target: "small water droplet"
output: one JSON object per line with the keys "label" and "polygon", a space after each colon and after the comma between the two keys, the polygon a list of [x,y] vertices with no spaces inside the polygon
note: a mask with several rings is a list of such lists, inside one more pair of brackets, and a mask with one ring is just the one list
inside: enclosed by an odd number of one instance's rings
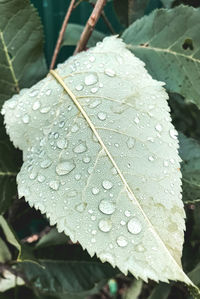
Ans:
{"label": "small water droplet", "polygon": [[69,159],[71,160],[67,160],[60,163],[56,166],[56,171],[58,175],[65,175],[69,173],[74,169],[76,165],[74,163],[73,159]]}
{"label": "small water droplet", "polygon": [[98,87],[95,87],[91,88],[91,93],[93,93],[93,94],[97,92],[98,91]]}
{"label": "small water droplet", "polygon": [[122,226],[126,225],[126,222],[122,220],[120,223]]}
{"label": "small water droplet", "polygon": [[101,100],[97,99],[93,101],[89,104],[89,108],[94,109],[92,108],[96,108],[100,103],[101,105]]}
{"label": "small water droplet", "polygon": [[109,68],[106,68],[104,72],[104,73],[110,77],[114,77],[116,75],[115,71]]}
{"label": "small water droplet", "polygon": [[91,218],[91,220],[95,221],[96,220],[96,216],[92,215]]}
{"label": "small water droplet", "polygon": [[82,213],[85,209],[87,205],[86,203],[79,203],[81,204],[77,204],[75,208],[78,212]]}
{"label": "small water droplet", "polygon": [[40,90],[32,90],[29,94],[30,97],[34,97],[38,95],[39,91]]}
{"label": "small water droplet", "polygon": [[93,237],[91,240],[91,243],[95,243],[96,241],[95,237],[94,239]]}
{"label": "small water droplet", "polygon": [[92,235],[96,235],[97,231],[96,230],[92,230],[91,234],[92,232]]}
{"label": "small water droplet", "polygon": [[170,129],[169,133],[171,137],[171,138],[176,139],[177,139],[178,132],[174,129]]}
{"label": "small water droplet", "polygon": [[41,102],[38,101],[34,102],[32,108],[34,111],[39,109],[40,107],[40,103]]}
{"label": "small water droplet", "polygon": [[142,228],[141,224],[137,218],[133,218],[130,220],[129,221],[127,225],[127,227],[130,233],[135,234],[139,234],[141,232]]}
{"label": "small water droplet", "polygon": [[103,213],[108,215],[113,214],[113,213],[115,210],[115,204],[112,200],[108,199],[103,199],[102,201],[101,199],[99,206],[99,210]]}
{"label": "small water droplet", "polygon": [[139,252],[144,252],[145,250],[145,248],[141,245],[140,244],[136,246],[136,250]]}
{"label": "small water droplet", "polygon": [[139,122],[139,118],[137,117],[135,117],[134,121],[137,125]]}
{"label": "small water droplet", "polygon": [[135,143],[135,139],[131,137],[129,137],[126,143],[127,143],[128,148],[131,149],[134,147]]}
{"label": "small water droplet", "polygon": [[98,79],[96,75],[95,74],[91,74],[86,76],[84,81],[87,86],[92,85],[98,82]]}
{"label": "small water droplet", "polygon": [[87,149],[86,143],[84,142],[80,142],[73,150],[74,152],[79,154],[85,152]]}
{"label": "small water droplet", "polygon": [[44,114],[49,112],[51,109],[51,107],[47,107],[49,106],[45,107],[44,107],[40,109],[40,112]]}
{"label": "small water droplet", "polygon": [[112,182],[108,181],[109,180],[104,180],[102,183],[103,188],[107,190],[111,189],[113,186]]}
{"label": "small water droplet", "polygon": [[80,180],[81,176],[80,174],[76,174],[75,177],[75,178],[77,181]]}
{"label": "small water droplet", "polygon": [[65,122],[64,121],[60,121],[59,126],[61,128],[63,128],[65,124]]}
{"label": "small water droplet", "polygon": [[89,60],[90,62],[94,62],[95,61],[95,57],[94,56],[91,56],[90,58],[89,56]]}
{"label": "small water droplet", "polygon": [[95,187],[93,188],[92,189],[92,193],[95,195],[99,193],[99,189]]}
{"label": "small water droplet", "polygon": [[99,119],[103,121],[104,120],[106,119],[107,115],[107,114],[103,112],[99,112],[97,115]]}
{"label": "small water droplet", "polygon": [[50,90],[49,88],[46,92],[46,95],[49,96],[52,92],[51,88]]}
{"label": "small water droplet", "polygon": [[76,133],[79,129],[78,125],[76,123],[71,129],[72,134],[73,133]]}
{"label": "small water droplet", "polygon": [[39,183],[40,181],[41,183],[45,181],[45,176],[41,175],[38,175],[37,179]]}
{"label": "small water droplet", "polygon": [[52,163],[53,162],[49,159],[45,159],[47,160],[43,160],[40,164],[41,168],[45,168],[44,169],[49,167]]}
{"label": "small water droplet", "polygon": [[88,157],[85,157],[83,158],[83,162],[87,164],[88,163],[91,161],[91,158],[87,156]]}
{"label": "small water droplet", "polygon": [[68,144],[67,140],[66,140],[63,138],[62,138],[58,140],[57,142],[57,146],[60,150],[61,149],[67,148]]}
{"label": "small water droplet", "polygon": [[168,161],[164,161],[163,163],[165,167],[168,167],[169,165]]}
{"label": "small water droplet", "polygon": [[162,130],[162,126],[158,123],[155,127],[155,129],[159,132],[163,131]]}
{"label": "small water droplet", "polygon": [[59,182],[57,181],[50,181],[49,183],[49,187],[54,190],[58,190],[59,186]]}
{"label": "small water droplet", "polygon": [[131,212],[127,210],[126,210],[124,214],[125,214],[126,217],[130,217],[131,216]]}
{"label": "small water droplet", "polygon": [[150,161],[154,161],[154,157],[153,156],[149,156],[148,159]]}
{"label": "small water droplet", "polygon": [[173,164],[175,164],[175,160],[172,158],[171,157],[170,162]]}
{"label": "small water droplet", "polygon": [[33,180],[37,177],[37,173],[36,172],[31,172],[33,173],[30,173],[29,177],[32,181]]}
{"label": "small water droplet", "polygon": [[119,236],[116,241],[117,241],[118,246],[122,247],[126,247],[128,243],[124,236]]}
{"label": "small water droplet", "polygon": [[78,84],[75,88],[78,92],[79,91],[83,90],[84,86],[82,84]]}
{"label": "small water droplet", "polygon": [[24,115],[22,119],[25,124],[28,124],[30,119],[28,115],[26,115],[28,114]]}
{"label": "small water droplet", "polygon": [[110,231],[112,227],[112,223],[111,220],[107,219],[101,219],[99,223],[99,229],[104,232],[108,232]]}

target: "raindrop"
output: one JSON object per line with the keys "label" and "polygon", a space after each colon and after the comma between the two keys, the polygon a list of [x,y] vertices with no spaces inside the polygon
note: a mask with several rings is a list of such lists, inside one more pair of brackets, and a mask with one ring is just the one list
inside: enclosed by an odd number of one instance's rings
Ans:
{"label": "raindrop", "polygon": [[139,118],[137,116],[134,120],[134,121],[137,125],[139,122]]}
{"label": "raindrop", "polygon": [[92,74],[89,75],[85,77],[85,81],[84,81],[86,85],[92,85],[98,82],[98,79],[96,75]]}
{"label": "raindrop", "polygon": [[34,101],[32,108],[34,111],[40,108],[40,103],[41,102],[37,101],[35,103]]}
{"label": "raindrop", "polygon": [[126,247],[128,243],[124,236],[119,236],[116,241],[117,241],[118,246],[122,247]]}
{"label": "raindrop", "polygon": [[92,193],[95,195],[99,193],[99,189],[95,187],[93,188],[92,189]]}
{"label": "raindrop", "polygon": [[125,216],[128,217],[130,217],[131,213],[130,211],[126,210],[125,212]]}
{"label": "raindrop", "polygon": [[79,91],[83,90],[83,87],[85,87],[81,84],[80,84],[75,87],[77,91]]}
{"label": "raindrop", "polygon": [[86,145],[84,141],[84,143],[82,142],[78,144],[73,150],[74,152],[80,154],[78,153],[82,153],[86,151],[87,150],[87,146]]}
{"label": "raindrop", "polygon": [[51,109],[50,107],[44,107],[40,109],[40,112],[44,114],[49,112]]}
{"label": "raindrop", "polygon": [[26,115],[28,114],[24,115],[22,119],[25,124],[29,123],[29,119],[30,119],[28,115]]}
{"label": "raindrop", "polygon": [[83,162],[87,164],[88,163],[90,162],[91,158],[87,156],[88,157],[84,157],[83,160]]}
{"label": "raindrop", "polygon": [[91,93],[95,93],[99,90],[98,89],[97,87],[93,87],[92,89],[91,87]]}
{"label": "raindrop", "polygon": [[110,77],[114,77],[116,75],[115,71],[109,68],[106,68],[104,72],[104,73]]}
{"label": "raindrop", "polygon": [[141,232],[142,228],[141,224],[138,220],[137,218],[133,218],[130,220],[129,221],[127,225],[127,227],[130,233],[135,234],[139,234]]}
{"label": "raindrop", "polygon": [[37,179],[39,183],[40,181],[41,183],[45,181],[45,176],[41,175],[38,175]]}
{"label": "raindrop", "polygon": [[77,204],[75,208],[78,212],[82,213],[85,209],[87,205],[86,203],[79,203],[81,204]]}
{"label": "raindrop", "polygon": [[91,240],[91,243],[95,243],[96,241],[95,237],[94,239],[93,237]]}
{"label": "raindrop", "polygon": [[59,126],[61,128],[63,128],[65,124],[65,122],[64,121],[60,121]]}
{"label": "raindrop", "polygon": [[108,190],[112,188],[113,186],[112,182],[111,182],[107,180],[106,180],[102,182],[102,185],[104,189]]}
{"label": "raindrop", "polygon": [[29,176],[30,179],[33,180],[37,177],[37,173],[36,172],[32,172]]}
{"label": "raindrop", "polygon": [[91,218],[91,220],[95,221],[96,220],[96,216],[92,215]]}
{"label": "raindrop", "polygon": [[49,187],[54,190],[58,190],[59,186],[59,182],[57,181],[50,181],[49,183]]}
{"label": "raindrop", "polygon": [[108,215],[113,214],[113,213],[115,210],[115,203],[109,199],[103,199],[102,201],[101,199],[99,206],[99,210],[103,213]]}
{"label": "raindrop", "polygon": [[34,97],[38,95],[39,91],[37,90],[32,90],[29,94],[30,97]]}
{"label": "raindrop", "polygon": [[102,219],[101,221],[100,219],[99,226],[98,224],[100,230],[104,232],[109,232],[111,230],[112,226],[111,220],[107,219]]}
{"label": "raindrop", "polygon": [[75,177],[75,178],[77,181],[80,180],[81,176],[80,174],[76,174]]}
{"label": "raindrop", "polygon": [[154,157],[153,156],[149,156],[148,159],[150,161],[154,161]]}
{"label": "raindrop", "polygon": [[175,162],[176,161],[172,158],[171,157],[170,161],[173,165]]}
{"label": "raindrop", "polygon": [[69,173],[74,169],[76,165],[74,163],[73,159],[69,159],[71,160],[67,160],[60,163],[56,166],[56,171],[58,175],[65,175]]}
{"label": "raindrop", "polygon": [[47,160],[43,160],[40,164],[41,168],[45,168],[44,169],[49,167],[52,163],[53,162],[49,159],[45,159]]}
{"label": "raindrop", "polygon": [[103,112],[99,112],[97,116],[98,116],[99,119],[103,121],[104,120],[106,119],[107,115],[107,114]]}
{"label": "raindrop", "polygon": [[134,147],[135,143],[135,139],[131,137],[129,137],[129,139],[127,141],[127,145],[129,149],[132,149]]}
{"label": "raindrop", "polygon": [[122,220],[120,223],[123,227],[126,223],[126,222]]}
{"label": "raindrop", "polygon": [[159,132],[163,131],[162,130],[162,126],[158,123],[155,127],[155,129]]}
{"label": "raindrop", "polygon": [[68,143],[67,140],[66,141],[63,137],[61,140],[60,138],[57,142],[57,146],[60,150],[61,149],[67,148]]}
{"label": "raindrop", "polygon": [[178,132],[174,129],[170,129],[169,133],[171,137],[171,138],[176,139],[177,139]]}

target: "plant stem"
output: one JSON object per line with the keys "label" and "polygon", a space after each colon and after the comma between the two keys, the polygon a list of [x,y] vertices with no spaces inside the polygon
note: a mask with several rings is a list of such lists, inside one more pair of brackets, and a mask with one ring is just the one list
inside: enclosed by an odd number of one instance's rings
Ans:
{"label": "plant stem", "polygon": [[84,50],[91,35],[97,22],[106,3],[106,0],[97,0],[97,1],[92,12],[82,33],[80,39],[74,52],[74,55]]}
{"label": "plant stem", "polygon": [[57,56],[60,49],[63,38],[63,36],[65,32],[69,19],[70,16],[72,12],[74,6],[75,0],[71,0],[71,1],[66,14],[60,31],[59,35],[54,52],[51,63],[50,68],[50,70],[54,68]]}
{"label": "plant stem", "polygon": [[[110,22],[106,16],[104,10],[102,10],[101,15],[102,18],[104,22],[108,28],[110,32],[114,35],[116,35],[116,33]],[[94,4],[92,3],[91,4],[94,8]]]}

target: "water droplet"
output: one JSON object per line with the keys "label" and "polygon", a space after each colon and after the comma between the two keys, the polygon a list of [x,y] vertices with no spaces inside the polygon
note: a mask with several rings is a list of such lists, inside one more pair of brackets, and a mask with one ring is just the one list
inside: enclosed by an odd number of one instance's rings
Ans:
{"label": "water droplet", "polygon": [[75,178],[77,181],[80,180],[81,176],[80,174],[76,174],[75,177]]}
{"label": "water droplet", "polygon": [[40,107],[40,103],[41,102],[38,101],[34,102],[32,108],[34,111],[39,109]]}
{"label": "water droplet", "polygon": [[50,90],[49,88],[46,92],[46,95],[49,96],[52,92],[51,88]]}
{"label": "water droplet", "polygon": [[38,95],[39,91],[37,90],[32,90],[29,94],[30,97],[34,97]]}
{"label": "water droplet", "polygon": [[88,157],[85,157],[83,158],[83,162],[87,164],[88,163],[91,161],[91,158],[87,156]]}
{"label": "water droplet", "polygon": [[104,120],[106,119],[107,115],[107,114],[103,112],[99,112],[97,115],[99,119],[103,121]]}
{"label": "water droplet", "polygon": [[91,218],[91,220],[95,221],[96,220],[96,216],[92,215]]}
{"label": "water droplet", "polygon": [[96,87],[92,88],[91,89],[91,93],[93,93],[93,94],[97,92],[98,90],[98,88]]}
{"label": "water droplet", "polygon": [[162,130],[162,126],[158,123],[155,127],[155,129],[159,132],[163,131]]}
{"label": "water droplet", "polygon": [[60,121],[59,126],[61,128],[63,128],[65,124],[65,122],[64,121]]}
{"label": "water droplet", "polygon": [[58,175],[65,175],[69,173],[74,169],[76,165],[74,163],[73,159],[69,159],[71,160],[67,160],[60,163],[56,166],[56,171]]}
{"label": "water droplet", "polygon": [[33,180],[37,177],[37,173],[36,172],[31,172],[33,173],[30,173],[29,177],[32,181]]}
{"label": "water droplet", "polygon": [[139,234],[141,232],[142,228],[141,224],[137,218],[133,218],[130,220],[129,221],[127,225],[127,227],[130,233],[135,234]]}
{"label": "water droplet", "polygon": [[126,247],[128,243],[124,236],[119,236],[116,241],[117,241],[118,246],[122,247]]}
{"label": "water droplet", "polygon": [[49,159],[45,159],[47,160],[43,160],[40,164],[41,168],[45,168],[44,169],[49,167],[52,163],[53,162]]}
{"label": "water droplet", "polygon": [[106,68],[104,72],[104,73],[110,77],[114,77],[116,75],[115,71],[109,68]]}
{"label": "water droplet", "polygon": [[95,195],[99,193],[99,189],[95,187],[93,188],[92,189],[92,193]]}
{"label": "water droplet", "polygon": [[135,117],[134,121],[137,125],[139,122],[139,118],[137,117]]}
{"label": "water droplet", "polygon": [[163,163],[165,167],[168,167],[169,165],[168,161],[164,161]]}
{"label": "water droplet", "polygon": [[45,176],[41,175],[38,175],[37,179],[39,183],[40,181],[41,183],[45,181]]}
{"label": "water droplet", "polygon": [[126,225],[126,222],[122,220],[120,223],[122,226]]}
{"label": "water droplet", "polygon": [[113,213],[115,210],[115,204],[112,200],[108,199],[103,199],[102,201],[101,199],[99,206],[99,210],[103,213],[108,215],[113,214]]}
{"label": "water droplet", "polygon": [[127,210],[125,212],[125,216],[128,217],[132,216],[131,215],[131,212]]}
{"label": "water droplet", "polygon": [[177,139],[178,132],[174,129],[170,129],[169,133],[171,137],[171,138],[176,139]]}
{"label": "water droplet", "polygon": [[73,133],[76,133],[79,129],[78,125],[75,124],[71,129],[72,134]]}
{"label": "water droplet", "polygon": [[112,227],[112,223],[111,220],[107,219],[102,219],[101,221],[100,219],[99,225],[99,229],[104,232],[108,232],[110,231]]}
{"label": "water droplet", "polygon": [[95,99],[97,100],[92,101],[89,105],[89,108],[94,109],[92,108],[96,108],[100,103],[101,105],[101,100]]}
{"label": "water droplet", "polygon": [[51,107],[44,107],[40,109],[40,112],[44,114],[49,112],[51,109]]}
{"label": "water droplet", "polygon": [[87,150],[87,146],[86,146],[85,142],[80,142],[73,150],[74,152],[80,154],[78,153],[82,153],[86,151]]}
{"label": "water droplet", "polygon": [[132,149],[134,147],[135,143],[135,139],[131,137],[129,137],[129,139],[127,141],[127,145],[129,149]]}
{"label": "water droplet", "polygon": [[154,157],[153,156],[149,156],[148,159],[150,161],[154,161]]}
{"label": "water droplet", "polygon": [[112,182],[111,182],[107,180],[106,180],[102,182],[102,185],[104,189],[108,190],[112,188],[113,186]]}
{"label": "water droplet", "polygon": [[79,203],[81,204],[77,204],[75,208],[78,212],[82,213],[85,209],[87,205],[86,203]]}
{"label": "water droplet", "polygon": [[24,115],[22,119],[25,124],[29,123],[30,118],[29,117],[27,114],[25,115]]}
{"label": "water droplet", "polygon": [[91,234],[92,232],[92,235],[96,235],[97,231],[96,230],[92,230]]}
{"label": "water droplet", "polygon": [[59,182],[57,181],[50,181],[49,183],[49,187],[54,190],[58,190],[59,186]]}
{"label": "water droplet", "polygon": [[95,57],[94,56],[91,56],[90,58],[89,56],[89,60],[90,62],[94,62],[95,61]]}
{"label": "water droplet", "polygon": [[144,252],[145,250],[145,248],[141,245],[140,244],[136,246],[136,250],[139,252]]}
{"label": "water droplet", "polygon": [[78,84],[75,88],[78,92],[79,91],[83,90],[84,86],[82,84]]}
{"label": "water droplet", "polygon": [[57,146],[60,150],[61,149],[67,148],[68,144],[67,139],[66,141],[63,137],[61,140],[60,138],[57,142]]}
{"label": "water droplet", "polygon": [[92,74],[86,76],[84,81],[87,86],[92,85],[98,82],[98,79],[96,75]]}
{"label": "water droplet", "polygon": [[171,157],[170,162],[173,164],[175,164],[175,160],[172,158]]}
{"label": "water droplet", "polygon": [[95,237],[94,239],[93,237],[91,240],[91,243],[95,243],[96,241]]}

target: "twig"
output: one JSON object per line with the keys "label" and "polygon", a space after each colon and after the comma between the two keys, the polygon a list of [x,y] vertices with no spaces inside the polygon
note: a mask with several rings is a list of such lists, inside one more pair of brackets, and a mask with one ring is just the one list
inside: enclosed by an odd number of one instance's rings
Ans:
{"label": "twig", "polygon": [[66,14],[60,31],[59,35],[54,52],[51,63],[50,68],[50,70],[54,68],[54,67],[59,50],[60,49],[63,38],[63,36],[65,32],[69,19],[70,16],[72,12],[74,6],[75,0],[71,0],[71,1]]}
{"label": "twig", "polygon": [[[113,35],[116,35],[116,33],[110,22],[106,16],[104,10],[102,10],[101,15],[102,18],[104,22],[110,31]],[[91,4],[94,8],[94,4],[92,3]]]}
{"label": "twig", "polygon": [[97,22],[106,3],[106,0],[97,0],[97,1],[93,10],[82,33],[80,39],[74,52],[74,55],[84,50],[91,35]]}
{"label": "twig", "polygon": [[82,0],[78,0],[77,3],[74,4],[73,9],[77,8],[80,4],[80,3],[84,1]]}

